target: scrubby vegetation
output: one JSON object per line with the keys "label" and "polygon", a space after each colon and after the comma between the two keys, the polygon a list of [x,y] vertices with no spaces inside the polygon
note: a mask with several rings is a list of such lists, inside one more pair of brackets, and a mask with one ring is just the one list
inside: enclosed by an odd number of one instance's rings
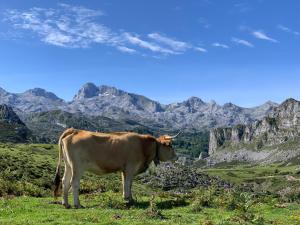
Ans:
{"label": "scrubby vegetation", "polygon": [[209,134],[208,130],[203,132],[184,133],[179,136],[178,137],[174,143],[174,146],[180,154],[181,153],[186,154],[196,158],[198,158],[201,152],[208,152],[209,144]]}
{"label": "scrubby vegetation", "polygon": [[[205,169],[188,169],[178,166],[179,170],[171,171],[167,169],[161,173],[151,169],[148,173],[137,178],[134,183],[134,198],[136,202],[131,206],[122,201],[120,177],[118,173],[106,176],[96,176],[88,173],[81,182],[81,199],[86,208],[78,210],[73,209],[67,210],[60,205],[56,204],[51,195],[51,188],[57,157],[57,146],[44,144],[0,144],[0,224],[208,224],[296,224],[300,224],[299,184],[300,168],[295,164],[288,165],[280,164],[262,167],[260,166],[252,167],[245,165],[232,165],[228,167]],[[176,188],[170,187],[166,190],[150,180],[156,181],[160,184],[164,184],[163,179],[167,180],[180,175],[180,179],[175,180],[182,187],[180,191]],[[195,180],[187,178],[190,176],[200,176],[203,180],[216,182],[207,183],[203,181],[203,185],[189,186]],[[262,187],[269,181],[272,185],[267,186],[266,191]],[[287,181],[286,176],[290,176],[297,180]],[[224,182],[219,178],[211,177],[212,175],[220,177],[228,181]],[[234,185],[224,185],[230,182]],[[275,180],[268,177],[275,176]],[[163,176],[162,173],[171,173]],[[261,179],[264,179],[260,185]],[[152,175],[153,179],[149,179]]]}

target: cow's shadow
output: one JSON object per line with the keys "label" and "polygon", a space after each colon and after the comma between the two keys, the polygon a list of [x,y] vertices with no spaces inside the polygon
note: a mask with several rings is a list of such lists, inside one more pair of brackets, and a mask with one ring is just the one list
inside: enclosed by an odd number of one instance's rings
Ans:
{"label": "cow's shadow", "polygon": [[[169,209],[186,206],[188,205],[188,202],[182,199],[169,199],[167,200],[161,200],[157,202],[155,202],[157,209],[162,210]],[[142,209],[145,209],[150,207],[150,201],[137,201],[133,203],[131,207]]]}
{"label": "cow's shadow", "polygon": [[[162,200],[155,203],[157,209],[162,210],[170,209],[180,207],[187,206],[188,204],[189,203],[184,200],[180,199],[174,199],[170,200]],[[150,201],[135,201],[131,203],[126,203],[124,202],[119,205],[115,207],[113,206],[112,206],[108,208],[117,209],[125,209],[123,210],[135,208],[140,209],[146,209],[150,207]],[[88,208],[102,208],[103,206],[100,202],[99,204],[95,204],[91,206],[86,207]]]}

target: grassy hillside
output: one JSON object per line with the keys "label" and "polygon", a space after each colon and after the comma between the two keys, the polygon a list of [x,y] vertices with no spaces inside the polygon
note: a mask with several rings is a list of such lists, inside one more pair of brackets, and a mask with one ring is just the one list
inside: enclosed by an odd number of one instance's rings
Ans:
{"label": "grassy hillside", "polygon": [[268,165],[258,165],[236,164],[234,163],[221,166],[218,168],[201,169],[201,171],[209,175],[214,176],[218,176],[234,184],[241,185],[246,185],[256,191],[278,195],[283,194],[289,190],[298,190],[299,199],[300,201],[300,167],[299,163],[287,162],[285,163],[280,163]]}
{"label": "grassy hillside", "polygon": [[173,146],[178,152],[189,155],[193,157],[198,158],[201,152],[208,152],[209,140],[209,132],[207,131],[202,131],[204,132],[183,133],[179,135],[174,142]]}
{"label": "grassy hillside", "polygon": [[[292,191],[280,195],[276,194],[277,190],[273,192],[267,192],[263,190],[252,191],[254,189],[238,188],[226,189],[212,185],[208,188],[199,187],[181,192],[166,191],[143,184],[138,177],[134,183],[133,192],[136,203],[130,206],[122,200],[120,177],[118,173],[106,176],[99,176],[87,174],[81,182],[81,196],[82,204],[87,208],[78,210],[73,209],[67,210],[54,202],[51,196],[51,188],[57,157],[57,145],[39,144],[0,144],[0,224],[224,224],[300,224],[300,211],[298,183]],[[248,180],[264,177],[287,174],[298,180],[297,165],[276,165],[269,167],[257,167],[253,168],[241,165],[236,167],[218,168],[203,170],[206,173],[220,176],[237,184],[249,183]],[[286,181],[286,185],[291,187],[291,183]]]}

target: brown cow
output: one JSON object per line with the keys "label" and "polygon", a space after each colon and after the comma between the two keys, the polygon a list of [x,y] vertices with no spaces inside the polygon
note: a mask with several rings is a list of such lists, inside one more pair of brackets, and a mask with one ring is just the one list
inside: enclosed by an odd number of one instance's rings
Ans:
{"label": "brown cow", "polygon": [[90,171],[100,175],[103,174],[121,171],[122,175],[123,191],[123,196],[126,201],[132,201],[131,189],[133,177],[138,174],[144,172],[153,160],[156,164],[160,161],[176,160],[177,158],[170,141],[178,135],[172,136],[165,135],[158,138],[148,135],[144,135],[128,132],[106,133],[99,133],[69,128],[61,136],[59,140],[59,159],[56,172],[54,197],[58,197],[59,188],[61,183],[60,174],[60,166],[63,158],[65,165],[65,172],[62,180],[63,198],[62,204],[67,208],[71,208],[68,202],[68,194],[70,187],[72,187],[74,198],[74,204],[75,208],[81,208],[79,200],[79,191],[80,179],[85,171]]}

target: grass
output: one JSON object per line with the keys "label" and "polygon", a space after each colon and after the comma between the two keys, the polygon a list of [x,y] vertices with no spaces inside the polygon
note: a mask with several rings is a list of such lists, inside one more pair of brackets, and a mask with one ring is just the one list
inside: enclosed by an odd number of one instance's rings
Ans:
{"label": "grass", "polygon": [[[197,188],[185,194],[167,192],[144,185],[137,177],[134,183],[133,192],[136,203],[130,206],[126,205],[122,198],[120,176],[116,174],[105,176],[99,176],[87,174],[81,182],[81,203],[87,208],[78,210],[74,209],[66,210],[62,205],[54,204],[54,200],[51,196],[51,184],[55,171],[56,162],[58,153],[56,145],[32,144],[0,144],[0,224],[115,224],[204,224],[208,225],[213,224],[223,225],[228,224],[300,224],[300,205],[297,201],[297,195],[285,199],[273,194],[260,194],[235,190],[228,190],[217,188],[213,186],[207,189],[203,188]],[[226,167],[201,170],[210,175],[217,175],[236,184],[259,182],[270,182],[270,190],[278,191],[284,185],[299,187],[298,181],[292,181],[293,185],[284,178],[288,175],[299,178],[299,166],[295,165],[275,164],[268,166],[230,165]],[[70,199],[72,204],[72,195]]]}
{"label": "grass", "polygon": [[284,208],[280,208],[268,203],[257,203],[249,215],[253,215],[251,220],[245,222],[245,213],[241,212],[237,209],[232,211],[222,207],[203,207],[202,211],[194,212],[192,204],[184,205],[173,205],[168,203],[173,199],[169,196],[165,197],[156,197],[154,201],[159,214],[155,213],[149,214],[154,209],[149,209],[151,200],[150,197],[142,196],[138,196],[138,203],[128,208],[118,194],[111,192],[99,194],[82,195],[81,199],[87,208],[78,210],[74,209],[66,210],[61,205],[51,204],[52,198],[17,197],[10,199],[2,198],[0,201],[0,224],[257,224],[254,219],[263,218],[263,224],[300,224],[300,205],[293,203],[288,205]]}

